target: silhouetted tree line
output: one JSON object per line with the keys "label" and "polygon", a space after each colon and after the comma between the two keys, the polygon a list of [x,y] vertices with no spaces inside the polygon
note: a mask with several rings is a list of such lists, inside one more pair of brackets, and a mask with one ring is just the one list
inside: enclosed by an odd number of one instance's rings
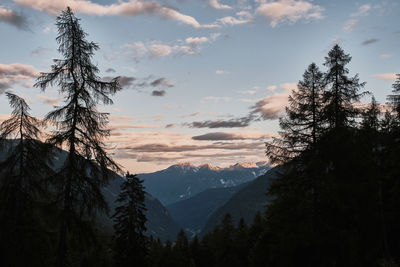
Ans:
{"label": "silhouetted tree line", "polygon": [[253,225],[249,228],[242,218],[235,226],[230,214],[226,214],[221,223],[212,232],[207,234],[201,239],[196,236],[189,241],[183,229],[178,234],[175,243],[168,241],[164,244],[158,239],[150,238],[148,247],[147,266],[152,267],[158,267],[162,266],[169,267],[194,267],[235,266],[239,267],[244,266],[263,266],[259,263],[263,263],[265,251],[260,247],[260,235],[266,227],[265,220],[261,214],[257,213],[254,219]]}
{"label": "silhouetted tree line", "polygon": [[[351,59],[338,44],[334,46],[325,59],[325,73],[314,63],[308,67],[297,87],[291,94],[285,117],[280,120],[280,136],[266,144],[266,153],[273,163],[282,165],[280,173],[267,191],[275,198],[267,207],[265,214],[257,214],[249,228],[242,219],[235,225],[228,213],[218,227],[201,238],[195,237],[190,242],[182,229],[174,243],[144,236],[146,222],[143,184],[135,175],[127,174],[122,185],[113,219],[115,232],[113,237],[104,233],[97,223],[98,214],[109,211],[101,189],[110,181],[112,172],[121,173],[121,167],[107,154],[104,139],[110,134],[107,128],[108,114],[98,111],[97,104],[112,104],[111,96],[121,89],[117,78],[106,82],[97,77],[98,69],[91,60],[99,45],[86,40],[87,35],[70,9],[66,8],[57,19],[59,51],[64,58],[54,60],[50,73],[41,73],[35,86],[45,90],[51,86],[57,86],[65,104],[55,108],[41,121],[30,115],[28,104],[20,97],[11,93],[6,93],[13,111],[10,118],[0,124],[0,261],[2,266],[191,266],[274,266],[398,266],[400,256],[400,74],[393,85],[393,94],[388,95],[388,105],[381,105],[374,100],[365,108],[360,106],[361,98],[368,93],[361,91],[365,84],[359,81],[358,75],[350,76],[347,66]],[[46,135],[40,133],[45,124],[52,130]],[[60,149],[68,151],[64,159]]]}
{"label": "silhouetted tree line", "polygon": [[365,84],[359,82],[358,75],[351,77],[346,66],[352,58],[342,50],[339,45],[335,45],[325,59],[326,72],[321,72],[314,63],[309,66],[298,85],[290,97],[285,117],[280,120],[281,131],[280,136],[267,144],[267,154],[275,163],[283,164],[285,169],[272,184],[268,193],[275,196],[265,215],[267,225],[265,249],[269,256],[263,266],[295,266],[300,262],[305,266],[398,266],[400,258],[400,160],[400,74],[393,86],[393,94],[388,96],[389,104],[379,105],[374,98],[368,107],[360,107],[360,99],[367,92],[360,92]]}

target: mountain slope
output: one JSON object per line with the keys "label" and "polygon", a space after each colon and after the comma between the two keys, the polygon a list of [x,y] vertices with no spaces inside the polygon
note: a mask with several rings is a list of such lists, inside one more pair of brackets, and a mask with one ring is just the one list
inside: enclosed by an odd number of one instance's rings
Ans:
{"label": "mountain slope", "polygon": [[231,166],[227,168],[214,167],[210,165],[206,165],[194,166],[189,163],[184,163],[171,166],[166,169],[152,173],[138,174],[138,177],[144,180],[144,184],[146,191],[160,200],[165,206],[181,200],[187,199],[207,189],[214,188],[222,188],[235,186],[247,182],[251,181],[258,176],[263,174],[270,169],[269,165],[265,163],[237,164]]}
{"label": "mountain slope", "polygon": [[236,193],[247,185],[249,183],[244,183],[234,187],[208,189],[188,199],[182,200],[167,206],[167,208],[172,216],[186,231],[194,234],[198,234],[215,211],[224,204]]}
{"label": "mountain slope", "polygon": [[226,213],[230,213],[235,224],[242,218],[244,219],[247,224],[251,224],[255,214],[259,211],[264,212],[268,203],[271,199],[271,197],[266,195],[268,187],[271,181],[276,177],[277,173],[280,169],[276,167],[267,172],[267,173],[257,178],[230,198],[230,200],[216,211],[209,219],[201,233],[203,235],[213,230],[215,226],[219,225]]}

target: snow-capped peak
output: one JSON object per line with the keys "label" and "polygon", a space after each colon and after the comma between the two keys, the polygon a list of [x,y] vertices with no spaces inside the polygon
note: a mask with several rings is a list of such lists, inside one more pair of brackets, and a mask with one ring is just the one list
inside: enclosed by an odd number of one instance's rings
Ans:
{"label": "snow-capped peak", "polygon": [[256,163],[252,162],[246,162],[242,163],[237,163],[228,167],[228,169],[234,170],[240,168],[259,168],[259,167]]}
{"label": "snow-capped peak", "polygon": [[183,163],[179,163],[171,166],[170,168],[174,168],[183,170],[185,171],[197,169],[194,165],[188,162],[181,162]]}
{"label": "snow-capped peak", "polygon": [[219,170],[222,168],[217,167],[207,163],[208,164],[203,164],[198,166],[199,169],[204,168],[211,170]]}

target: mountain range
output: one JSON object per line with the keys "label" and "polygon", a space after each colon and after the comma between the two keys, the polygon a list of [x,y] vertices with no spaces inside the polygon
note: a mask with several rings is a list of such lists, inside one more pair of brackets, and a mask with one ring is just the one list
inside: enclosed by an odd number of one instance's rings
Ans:
{"label": "mountain range", "polygon": [[[145,199],[147,223],[147,234],[159,238],[163,241],[170,240],[174,241],[181,227],[191,236],[207,233],[220,223],[224,215],[229,212],[236,222],[242,217],[250,224],[256,212],[265,210],[265,206],[270,199],[266,195],[269,183],[276,175],[276,168],[271,169],[270,165],[264,162],[256,163],[238,163],[225,168],[220,168],[207,164],[196,166],[189,163],[184,163],[173,165],[166,169],[152,173],[138,174],[138,177],[144,180],[146,195]],[[103,214],[99,216],[99,222],[105,231],[111,234],[113,230],[113,222],[110,217],[114,212],[116,205],[115,201],[120,193],[120,186],[125,179],[119,175],[113,172],[111,182],[102,190],[110,209],[109,214]],[[66,151],[56,150],[54,168],[58,169],[68,155]],[[4,149],[0,154],[0,159],[5,156]]]}
{"label": "mountain range", "polygon": [[184,163],[173,165],[166,169],[151,173],[144,173],[136,175],[144,181],[145,190],[152,195],[157,198],[165,205],[169,205],[176,202],[190,198],[203,191],[214,188],[224,188],[233,187],[253,180],[257,177],[266,173],[270,168],[269,164],[265,162],[260,162],[256,163],[238,163],[225,168],[215,167],[209,164],[195,166],[190,163]]}

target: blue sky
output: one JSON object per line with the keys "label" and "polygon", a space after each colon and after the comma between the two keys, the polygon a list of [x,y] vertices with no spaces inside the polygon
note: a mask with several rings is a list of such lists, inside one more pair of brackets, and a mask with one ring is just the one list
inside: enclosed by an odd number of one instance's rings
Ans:
{"label": "blue sky", "polygon": [[[347,1],[265,0],[208,0],[113,1],[59,0],[2,0],[0,4],[0,92],[11,90],[27,99],[31,105],[33,115],[43,117],[54,105],[63,103],[55,87],[44,92],[32,87],[38,72],[49,70],[53,58],[58,58],[56,39],[55,16],[68,5],[81,20],[81,25],[89,35],[88,39],[96,42],[101,46],[94,59],[101,71],[100,77],[121,76],[125,88],[114,97],[114,105],[101,108],[110,113],[110,126],[113,130],[109,141],[116,160],[132,173],[158,170],[177,162],[189,161],[195,164],[209,163],[223,167],[237,162],[265,160],[263,142],[278,131],[278,117],[282,116],[288,93],[294,88],[309,64],[315,62],[324,70],[322,64],[328,51],[337,42],[354,58],[349,65],[351,74],[359,73],[361,81],[367,82],[365,89],[372,92],[382,104],[390,92],[395,73],[399,73],[400,21],[400,0]],[[3,93],[0,97],[0,119],[5,119],[11,110]]]}

